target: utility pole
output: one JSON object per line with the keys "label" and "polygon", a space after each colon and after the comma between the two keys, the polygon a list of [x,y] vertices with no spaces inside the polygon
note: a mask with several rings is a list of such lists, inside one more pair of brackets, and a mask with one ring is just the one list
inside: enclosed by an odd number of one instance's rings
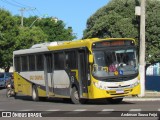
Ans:
{"label": "utility pole", "polygon": [[[31,28],[37,20],[41,20],[43,17],[47,17],[49,15],[46,14],[41,17],[37,17],[32,23],[29,28]],[[58,21],[58,18],[56,18],[57,21],[56,22]],[[54,18],[51,19],[55,20]]]}
{"label": "utility pole", "polygon": [[34,10],[37,8],[22,8],[20,9],[21,15],[21,27],[23,27],[23,14],[25,11]]}
{"label": "utility pole", "polygon": [[25,8],[21,8],[20,10],[21,14],[21,27],[23,27],[23,13],[25,10]]}
{"label": "utility pole", "polygon": [[35,22],[39,19],[42,19],[40,18],[36,18],[32,23],[29,28],[31,28]]}
{"label": "utility pole", "polygon": [[140,97],[146,96],[145,95],[145,64],[146,66],[145,59],[145,8],[146,0],[141,0],[141,10],[140,25],[140,50],[139,63],[140,61],[139,69],[140,77],[141,91]]}

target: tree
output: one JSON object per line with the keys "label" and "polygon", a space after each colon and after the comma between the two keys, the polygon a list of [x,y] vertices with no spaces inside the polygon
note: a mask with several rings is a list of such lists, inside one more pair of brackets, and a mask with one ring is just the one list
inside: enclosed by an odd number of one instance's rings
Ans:
{"label": "tree", "polygon": [[3,9],[0,9],[0,62],[0,67],[4,69],[5,69],[6,72],[9,71],[10,66],[12,66],[13,51],[15,50],[27,48],[31,47],[32,45],[40,42],[44,42],[47,41],[47,36],[40,28],[36,27],[31,28],[31,29],[27,27],[22,27],[24,28],[19,27],[18,21],[17,17],[12,16],[9,12]]}
{"label": "tree", "polygon": [[15,37],[16,36],[17,36],[18,31],[18,27],[16,23],[16,21],[9,12],[3,9],[0,9],[0,67],[6,69],[7,71],[12,64],[12,58],[13,48],[14,50],[13,45],[14,45],[16,40]]}
{"label": "tree", "polygon": [[19,29],[19,33],[17,37],[16,36],[16,41],[14,45],[15,50],[23,49],[27,49],[31,47],[33,45],[39,43],[48,42],[47,36],[48,37],[39,27],[31,27],[33,28],[25,27],[20,27]]}
{"label": "tree", "polygon": [[[139,0],[111,0],[107,5],[101,8],[94,13],[87,21],[87,27],[84,31],[83,38],[87,38],[98,37],[102,38],[109,37],[120,37],[125,38],[123,37],[135,38],[137,43],[139,43],[139,21],[135,15],[135,6],[139,5]],[[146,3],[146,58],[147,62],[151,63],[156,61],[160,61],[160,57],[157,57],[158,53],[160,56],[160,11],[160,1],[156,0],[147,0]]]}
{"label": "tree", "polygon": [[71,40],[77,37],[72,34],[72,32],[73,32],[71,27],[65,28],[65,25],[63,21],[59,20],[57,22],[53,19],[51,17],[39,19],[38,20],[37,16],[26,18],[24,18],[24,27],[20,27],[20,16],[13,16],[9,11],[0,8],[0,68],[4,68],[8,72],[11,65],[12,67],[12,63],[13,51],[21,49],[25,49],[29,48],[34,44],[38,43],[55,41],[66,40]]}
{"label": "tree", "polygon": [[52,42],[53,41],[57,41],[72,40],[76,38],[76,37],[73,33],[72,27],[65,28],[65,25],[63,21],[61,20],[54,20],[56,19],[51,17],[43,18],[39,18],[36,16],[31,16],[33,17],[25,18],[24,22],[25,20],[26,26],[34,27],[32,26],[35,26],[40,27],[44,32],[44,33],[48,35],[48,41]]}

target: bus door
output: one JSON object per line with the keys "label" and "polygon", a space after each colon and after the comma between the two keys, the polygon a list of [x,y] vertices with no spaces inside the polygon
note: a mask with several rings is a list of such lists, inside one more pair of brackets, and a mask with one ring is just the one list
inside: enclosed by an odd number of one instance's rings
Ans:
{"label": "bus door", "polygon": [[52,69],[53,64],[52,59],[53,61],[52,57],[53,58],[51,53],[45,54],[45,55],[44,59],[45,57],[44,62],[45,62],[44,65],[45,66],[44,69],[45,69],[44,72],[45,82],[46,92],[46,96],[48,96],[48,97],[52,95],[53,95],[53,67]]}
{"label": "bus door", "polygon": [[78,72],[79,70],[78,74],[79,84],[79,88],[80,98],[87,98],[88,97],[87,94],[88,96],[87,92],[88,94],[88,89],[87,85],[88,81],[88,77],[86,76],[88,76],[88,72],[87,67],[88,69],[87,65],[88,67],[87,63],[88,59],[86,50],[85,49],[83,50],[78,50]]}
{"label": "bus door", "polygon": [[70,96],[70,79],[66,69],[65,63],[65,59],[66,57],[64,53],[65,52],[57,52],[55,53],[54,54],[54,74],[53,78],[54,82],[54,92],[55,96],[59,96],[68,97]]}

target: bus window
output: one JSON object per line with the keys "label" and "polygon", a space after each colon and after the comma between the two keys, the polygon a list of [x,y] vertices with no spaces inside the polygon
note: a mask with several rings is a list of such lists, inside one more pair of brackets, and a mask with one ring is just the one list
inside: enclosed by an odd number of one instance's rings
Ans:
{"label": "bus window", "polygon": [[70,69],[76,69],[77,68],[76,61],[76,56],[75,51],[68,51],[70,52],[66,52],[65,57],[66,55],[66,67]]}
{"label": "bus window", "polygon": [[29,70],[31,71],[35,71],[35,56],[33,55],[29,55]]}
{"label": "bus window", "polygon": [[40,55],[36,55],[36,61],[37,71],[41,71],[44,70],[44,59],[42,54],[38,54]]}
{"label": "bus window", "polygon": [[23,56],[21,57],[22,63],[22,71],[27,71],[28,69],[28,61],[27,63],[28,59],[27,61],[27,56]]}
{"label": "bus window", "polygon": [[45,57],[46,57],[47,67],[47,72],[50,73],[52,72],[52,54],[46,54]]}
{"label": "bus window", "polygon": [[15,65],[14,63],[15,68],[15,71],[19,72],[21,70],[20,57],[15,57],[14,60]]}
{"label": "bus window", "polygon": [[120,73],[119,75],[132,75],[137,73],[138,71],[138,67],[136,61],[137,61],[136,54],[136,50],[134,49],[120,49],[116,50],[104,50],[94,51],[94,67],[93,71],[94,76],[101,77],[111,77],[115,76],[115,73],[116,71]]}
{"label": "bus window", "polygon": [[60,53],[55,53],[54,56],[54,60],[55,70],[63,70],[64,68],[64,53],[62,52],[58,52]]}
{"label": "bus window", "polygon": [[99,65],[100,66],[105,66],[106,62],[105,64],[105,59],[104,55],[105,57],[104,52],[100,51],[97,52],[94,53],[95,58],[94,56],[95,60],[94,58],[95,63]]}

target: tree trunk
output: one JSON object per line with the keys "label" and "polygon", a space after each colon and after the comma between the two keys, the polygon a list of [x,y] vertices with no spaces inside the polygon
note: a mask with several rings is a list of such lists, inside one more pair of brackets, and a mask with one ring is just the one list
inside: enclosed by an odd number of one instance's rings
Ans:
{"label": "tree trunk", "polygon": [[5,72],[9,72],[10,66],[6,67],[5,68]]}

